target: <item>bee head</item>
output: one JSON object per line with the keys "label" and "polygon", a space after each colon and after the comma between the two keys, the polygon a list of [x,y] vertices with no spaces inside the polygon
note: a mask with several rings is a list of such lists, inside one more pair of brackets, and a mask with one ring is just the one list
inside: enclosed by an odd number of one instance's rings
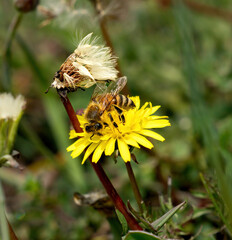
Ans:
{"label": "bee head", "polygon": [[93,122],[85,126],[85,128],[86,132],[90,133],[91,132],[96,132],[103,128],[103,125],[101,123],[97,122]]}
{"label": "bee head", "polygon": [[101,128],[102,130],[102,126],[103,127],[101,123],[97,122],[96,121],[95,126],[96,131],[100,130]]}

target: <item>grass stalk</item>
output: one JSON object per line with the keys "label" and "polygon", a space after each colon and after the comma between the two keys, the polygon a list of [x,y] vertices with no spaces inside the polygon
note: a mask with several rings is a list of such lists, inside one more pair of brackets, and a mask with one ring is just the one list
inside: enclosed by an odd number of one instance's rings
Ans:
{"label": "grass stalk", "polygon": [[8,226],[5,214],[5,199],[1,181],[0,182],[0,221],[1,235],[1,239],[4,240],[10,240],[9,235]]}
{"label": "grass stalk", "polygon": [[[223,217],[222,220],[226,225],[231,235],[232,235],[232,211],[231,207],[232,197],[232,189],[227,183],[229,180],[229,176],[226,175],[224,171],[222,155],[220,153],[220,149],[218,137],[217,132],[215,128],[209,111],[204,101],[198,81],[196,72],[195,55],[193,40],[191,29],[191,21],[188,21],[188,17],[186,9],[183,5],[181,0],[176,0],[173,8],[173,12],[175,17],[177,26],[179,33],[180,44],[183,56],[184,69],[186,77],[190,91],[190,97],[192,112],[192,119],[196,135],[200,136],[203,140],[206,152],[206,155],[209,160],[208,162],[208,166],[212,173],[215,177],[214,179],[218,186],[227,214],[226,218]],[[214,208],[220,211],[219,216],[223,215],[222,209],[217,209],[217,206]]]}
{"label": "grass stalk", "polygon": [[21,22],[23,17],[23,13],[17,13],[15,17],[13,18],[11,23],[8,29],[5,45],[3,49],[3,56],[5,56],[9,53],[11,45],[12,42],[16,32]]}
{"label": "grass stalk", "polygon": [[15,17],[13,18],[11,23],[8,29],[5,43],[2,54],[3,58],[2,63],[3,81],[3,88],[6,90],[10,90],[11,85],[10,66],[10,52],[11,44],[15,36],[17,30],[22,20],[23,16],[23,14],[21,13],[17,13]]}
{"label": "grass stalk", "polygon": [[[62,152],[64,159],[67,159],[67,163],[65,165],[65,169],[69,178],[74,185],[74,186],[78,186],[79,191],[85,190],[86,188],[83,171],[80,165],[79,165],[74,161],[70,157],[70,156],[64,148],[64,146],[68,146],[68,137],[67,135],[68,129],[65,128],[66,124],[66,119],[62,111],[55,107],[53,107],[57,105],[57,100],[54,94],[50,93],[42,98],[43,104],[47,113],[48,121],[52,131],[55,140],[58,147]],[[49,84],[49,80],[47,80],[35,57],[32,52],[24,41],[21,37],[17,35],[16,39],[22,50],[35,76],[37,76],[38,81],[40,89],[46,89]]]}

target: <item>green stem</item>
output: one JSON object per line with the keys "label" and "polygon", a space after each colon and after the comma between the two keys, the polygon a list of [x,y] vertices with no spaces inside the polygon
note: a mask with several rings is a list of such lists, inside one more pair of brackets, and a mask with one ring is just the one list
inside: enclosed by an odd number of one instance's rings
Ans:
{"label": "green stem", "polygon": [[12,120],[11,126],[9,127],[8,136],[8,140],[6,154],[10,153],[10,152],[12,149],[13,144],[15,139],[15,137],[18,127],[19,122],[22,116],[23,112],[21,111],[20,115],[18,116],[16,120]]}
{"label": "green stem", "polygon": [[9,27],[7,34],[6,41],[3,51],[3,56],[6,56],[9,52],[13,38],[14,38],[17,28],[18,28],[23,16],[23,13],[17,13],[17,14],[13,19]]}
{"label": "green stem", "polygon": [[1,239],[4,240],[9,240],[9,234],[7,221],[5,215],[5,200],[3,191],[1,181],[0,183],[0,221],[1,235]]}
{"label": "green stem", "polygon": [[138,185],[135,178],[133,170],[131,166],[131,163],[130,162],[126,162],[125,164],[126,166],[128,175],[131,183],[132,189],[134,193],[135,198],[136,200],[141,213],[142,213],[143,210],[142,205],[141,203],[143,202],[142,197],[139,190]]}
{"label": "green stem", "polygon": [[17,14],[13,19],[8,29],[7,35],[6,38],[5,45],[3,49],[3,55],[2,53],[3,59],[2,63],[3,73],[3,84],[5,88],[6,89],[10,89],[11,82],[10,73],[10,68],[9,64],[10,58],[10,49],[12,41],[19,26],[22,19],[23,15],[22,13],[17,13]]}
{"label": "green stem", "polygon": [[226,223],[226,219],[223,214],[214,197],[212,192],[208,186],[208,185],[202,173],[199,173],[200,177],[201,180],[208,194],[208,195],[212,202],[218,214],[224,223]]}

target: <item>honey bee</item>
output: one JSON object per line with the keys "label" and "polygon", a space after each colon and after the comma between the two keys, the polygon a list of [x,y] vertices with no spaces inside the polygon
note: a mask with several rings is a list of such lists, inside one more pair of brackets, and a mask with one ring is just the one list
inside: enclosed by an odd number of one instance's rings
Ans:
{"label": "honey bee", "polygon": [[84,117],[90,122],[85,125],[85,129],[88,133],[92,132],[93,133],[92,137],[95,134],[101,135],[98,131],[104,128],[102,127],[107,127],[108,125],[106,122],[102,121],[102,116],[105,111],[108,111],[108,116],[110,120],[117,129],[118,125],[114,120],[110,112],[114,108],[119,115],[119,119],[125,124],[125,118],[123,114],[123,110],[133,109],[135,106],[134,102],[129,98],[123,95],[118,94],[124,87],[126,85],[127,79],[126,77],[121,77],[115,82],[111,82],[108,87],[104,86],[97,85],[92,96],[91,101],[88,106],[84,113]]}
{"label": "honey bee", "polygon": [[51,85],[46,92],[48,92],[49,88],[51,87],[56,89],[60,92],[64,92],[65,95],[68,92],[74,92],[79,88],[83,89],[88,88],[95,84],[100,82],[111,81],[115,81],[117,77],[118,71],[115,67],[116,67],[116,60],[113,56],[109,47],[105,47],[104,45],[96,45],[96,37],[91,41],[92,32],[86,36],[86,37],[82,39],[77,47],[74,51],[65,61],[60,68],[55,74]]}

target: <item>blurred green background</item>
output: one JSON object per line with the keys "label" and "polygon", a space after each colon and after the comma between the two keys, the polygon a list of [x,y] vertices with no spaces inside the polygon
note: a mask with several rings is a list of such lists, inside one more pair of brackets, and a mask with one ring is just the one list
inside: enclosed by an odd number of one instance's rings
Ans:
{"label": "blurred green background", "polygon": [[[162,107],[157,114],[169,116],[172,127],[156,130],[167,139],[164,143],[154,142],[155,147],[152,151],[134,150],[139,164],[132,163],[138,184],[145,200],[154,207],[154,212],[159,215],[160,205],[159,196],[166,196],[168,191],[167,182],[169,176],[172,180],[172,199],[174,206],[187,199],[188,205],[185,213],[179,216],[178,227],[186,233],[185,238],[176,233],[179,239],[188,239],[195,234],[197,239],[228,239],[232,228],[232,213],[230,207],[232,192],[232,80],[232,5],[230,0],[190,1],[140,0],[120,1],[102,1],[105,7],[104,16],[97,16],[91,1],[40,1],[36,10],[23,15],[11,45],[10,52],[6,58],[1,57],[0,91],[24,95],[27,101],[25,113],[20,123],[14,147],[21,155],[21,162],[25,167],[23,171],[4,168],[0,169],[0,176],[3,181],[7,208],[7,215],[19,239],[54,239],[59,240],[70,239],[112,239],[110,226],[105,217],[90,207],[76,206],[73,201],[73,192],[86,193],[103,189],[89,163],[81,166],[81,158],[73,159],[65,151],[72,141],[68,139],[69,127],[69,120],[59,98],[54,89],[50,89],[48,94],[44,93],[51,83],[55,72],[76,47],[80,38],[92,32],[104,42],[99,24],[104,19],[123,73],[128,79],[128,87],[132,96],[139,95],[143,103],[149,101]],[[115,164],[111,157],[104,160],[104,168],[123,199],[136,205],[122,158]],[[1,53],[4,48],[10,24],[18,14],[14,7],[14,1],[0,0],[0,37]],[[94,87],[84,91],[79,90],[68,95],[75,109],[86,108]],[[190,213],[205,210],[198,217],[185,220]],[[203,173],[209,190],[208,195],[198,173]]]}

